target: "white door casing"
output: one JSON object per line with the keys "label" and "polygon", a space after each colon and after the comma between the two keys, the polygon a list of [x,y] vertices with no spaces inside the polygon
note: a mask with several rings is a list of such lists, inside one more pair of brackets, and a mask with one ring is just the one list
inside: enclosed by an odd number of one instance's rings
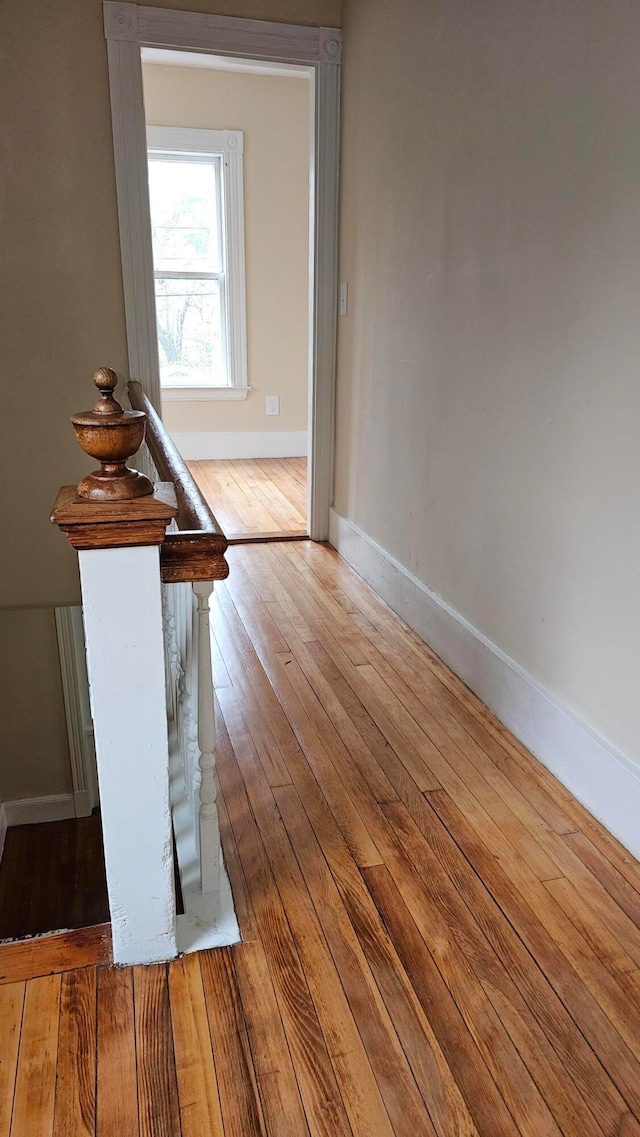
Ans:
{"label": "white door casing", "polygon": [[141,47],[176,49],[309,67],[312,113],[310,183],[309,443],[309,534],[313,540],[327,540],[329,531],[329,510],[332,503],[336,340],[337,328],[337,244],[340,82],[342,42],[340,29],[284,24],[162,9],[106,0],[103,6],[108,52],[116,178],[130,376],[139,380],[151,401],[160,411],[160,385],[157,346],[141,54]]}

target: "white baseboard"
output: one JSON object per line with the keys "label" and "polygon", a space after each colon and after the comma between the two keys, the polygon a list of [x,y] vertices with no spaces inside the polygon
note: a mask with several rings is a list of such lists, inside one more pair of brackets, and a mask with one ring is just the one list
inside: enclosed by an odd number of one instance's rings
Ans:
{"label": "white baseboard", "polygon": [[238,432],[171,432],[171,436],[176,446],[185,460],[237,459],[292,457],[306,456],[308,449],[308,431],[240,431]]}
{"label": "white baseboard", "polygon": [[4,801],[2,808],[7,827],[68,819],[76,816],[76,807],[73,793]]}
{"label": "white baseboard", "polygon": [[640,858],[640,767],[554,698],[544,687],[353,523],[332,509],[330,513],[330,542],[344,558],[388,604],[479,697],[511,731],[635,856]]}

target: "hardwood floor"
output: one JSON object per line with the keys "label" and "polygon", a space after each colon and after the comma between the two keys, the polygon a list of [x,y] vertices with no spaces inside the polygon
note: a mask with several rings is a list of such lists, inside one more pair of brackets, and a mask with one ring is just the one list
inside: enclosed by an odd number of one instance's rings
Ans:
{"label": "hardwood floor", "polygon": [[[91,816],[37,824],[10,827],[6,834],[4,851],[0,860],[0,940],[17,940],[29,936],[37,936],[61,929],[87,929],[107,923],[110,918],[105,869],[100,811],[95,809]],[[174,854],[176,905],[178,914],[184,911],[177,860]]]}
{"label": "hardwood floor", "polygon": [[30,979],[0,968],[0,1136],[91,1134],[122,1137],[349,1137],[640,1137],[640,867],[329,548],[305,543],[237,546],[230,551],[231,577],[219,587],[213,616],[217,659],[219,803],[224,850],[245,943],[148,968],[94,967]]}
{"label": "hardwood floor", "polygon": [[305,537],[307,533],[307,458],[297,458],[203,461],[186,463],[230,542]]}
{"label": "hardwood floor", "polygon": [[0,939],[18,938],[61,929],[75,929],[103,923],[109,918],[100,814],[96,810],[91,816],[47,823],[10,827],[7,832],[0,868]]}

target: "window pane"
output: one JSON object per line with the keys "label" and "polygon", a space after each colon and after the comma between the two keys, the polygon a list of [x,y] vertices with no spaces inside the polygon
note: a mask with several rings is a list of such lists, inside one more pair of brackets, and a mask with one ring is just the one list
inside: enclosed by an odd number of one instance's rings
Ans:
{"label": "window pane", "polygon": [[222,271],[220,254],[221,244],[218,228],[218,184],[216,176],[216,161],[174,161],[151,158],[149,162],[149,180],[154,262],[156,271],[191,271],[214,272]]}
{"label": "window pane", "polygon": [[228,381],[223,362],[222,339],[222,318],[219,281],[215,280],[193,280],[158,278],[155,283],[161,384],[193,386],[226,385]]}

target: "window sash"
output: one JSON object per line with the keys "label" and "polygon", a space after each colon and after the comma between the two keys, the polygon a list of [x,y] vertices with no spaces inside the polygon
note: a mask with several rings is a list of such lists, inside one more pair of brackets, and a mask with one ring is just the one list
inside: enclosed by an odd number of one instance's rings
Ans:
{"label": "window sash", "polygon": [[178,270],[159,270],[154,270],[154,279],[209,279],[221,281],[225,280],[225,272],[210,272],[191,270],[180,271]]}
{"label": "window sash", "polygon": [[[216,162],[218,225],[223,272],[209,273],[198,270],[183,271],[154,269],[154,278],[194,280],[210,279],[219,281],[222,326],[221,331],[227,386],[247,389],[246,309],[243,184],[243,136],[241,131],[215,131],[185,128],[147,127],[148,161],[156,159],[183,162]],[[220,384],[194,384],[185,382],[161,383],[161,387],[220,387]]]}

